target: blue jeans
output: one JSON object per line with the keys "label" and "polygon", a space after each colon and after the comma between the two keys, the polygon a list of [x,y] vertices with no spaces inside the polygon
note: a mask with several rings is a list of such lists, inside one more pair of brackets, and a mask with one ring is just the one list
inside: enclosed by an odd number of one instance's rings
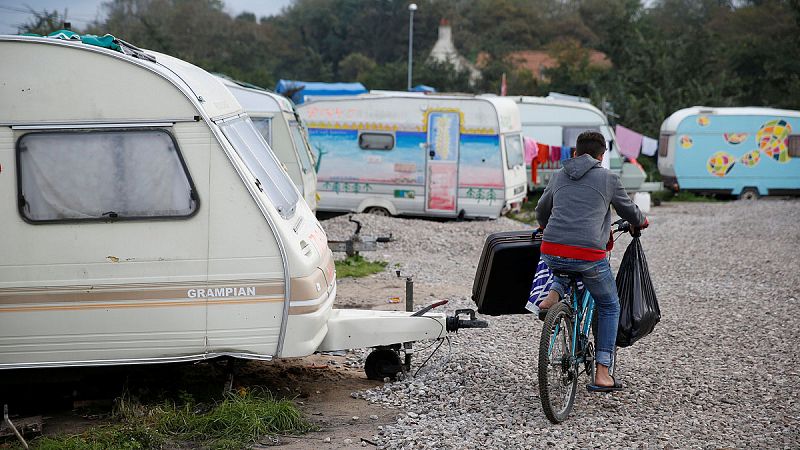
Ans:
{"label": "blue jeans", "polygon": [[[620,313],[619,299],[615,280],[607,258],[599,261],[587,261],[548,255],[541,255],[544,261],[552,271],[567,271],[580,273],[585,286],[589,291],[595,301],[598,323],[596,341],[596,362],[607,367],[611,365],[614,352]],[[563,297],[569,285],[569,279],[554,276],[551,290],[555,290]]]}

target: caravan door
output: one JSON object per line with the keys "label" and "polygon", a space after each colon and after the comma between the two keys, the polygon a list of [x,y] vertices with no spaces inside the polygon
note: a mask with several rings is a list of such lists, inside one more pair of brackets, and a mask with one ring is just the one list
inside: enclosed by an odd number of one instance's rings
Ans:
{"label": "caravan door", "polygon": [[427,115],[427,150],[428,148],[426,175],[426,196],[425,211],[430,212],[439,212],[456,214],[457,208],[459,148],[460,132],[460,113],[451,111],[429,111]]}

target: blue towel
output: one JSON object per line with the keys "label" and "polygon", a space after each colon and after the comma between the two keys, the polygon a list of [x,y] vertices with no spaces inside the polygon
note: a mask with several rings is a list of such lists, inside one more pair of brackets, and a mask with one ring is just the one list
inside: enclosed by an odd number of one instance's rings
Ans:
{"label": "blue towel", "polygon": [[[539,305],[548,296],[553,280],[553,276],[552,272],[543,260],[540,257],[529,295],[528,303],[526,304],[525,309],[537,315],[539,311]],[[584,289],[583,283],[579,280],[576,287],[581,291]]]}
{"label": "blue towel", "polygon": [[562,161],[568,159],[570,159],[572,153],[572,149],[571,147],[564,146],[561,150],[560,160]]}
{"label": "blue towel", "polygon": [[538,306],[547,296],[550,290],[550,286],[552,285],[553,276],[551,271],[544,261],[540,259],[537,265],[536,272],[532,284],[526,309],[534,313],[538,313],[539,310]]}

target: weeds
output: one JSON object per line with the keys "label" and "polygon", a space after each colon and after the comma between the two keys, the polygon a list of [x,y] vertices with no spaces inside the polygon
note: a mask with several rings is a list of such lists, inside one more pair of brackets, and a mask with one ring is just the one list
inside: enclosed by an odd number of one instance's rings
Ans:
{"label": "weeds", "polygon": [[165,443],[188,443],[216,449],[239,449],[248,447],[267,435],[284,434],[298,434],[310,431],[312,427],[290,400],[276,400],[267,390],[240,391],[226,396],[219,402],[212,404],[197,403],[188,395],[182,395],[180,404],[168,401],[158,405],[146,406],[125,395],[117,400],[113,416],[118,423],[94,428],[80,435],[39,438],[33,442],[33,449],[46,450],[64,449],[68,450],[137,449],[161,448]]}
{"label": "weeds", "polygon": [[32,441],[32,448],[39,450],[94,450],[117,449],[133,450],[144,449],[160,448],[165,441],[164,436],[142,424],[115,424],[93,428],[79,435],[73,435],[54,437],[43,437]]}
{"label": "weeds", "polygon": [[387,265],[387,263],[382,261],[370,261],[366,260],[360,255],[354,255],[339,261],[335,261],[335,264],[338,278],[351,277],[363,277],[383,271]]}
{"label": "weeds", "polygon": [[535,209],[539,199],[541,196],[541,191],[536,193],[529,193],[527,200],[523,203],[519,212],[507,214],[507,217],[514,220],[528,224],[535,227],[539,225],[536,221]]}

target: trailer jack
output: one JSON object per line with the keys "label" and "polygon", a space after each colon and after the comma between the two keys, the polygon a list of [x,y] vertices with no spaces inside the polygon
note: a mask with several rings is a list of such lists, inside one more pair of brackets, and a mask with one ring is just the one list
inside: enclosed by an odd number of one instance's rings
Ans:
{"label": "trailer jack", "polygon": [[3,410],[3,419],[5,424],[10,428],[24,448],[27,450],[29,448],[28,444],[21,434],[12,422],[9,417],[8,409],[8,405],[5,403]]}

